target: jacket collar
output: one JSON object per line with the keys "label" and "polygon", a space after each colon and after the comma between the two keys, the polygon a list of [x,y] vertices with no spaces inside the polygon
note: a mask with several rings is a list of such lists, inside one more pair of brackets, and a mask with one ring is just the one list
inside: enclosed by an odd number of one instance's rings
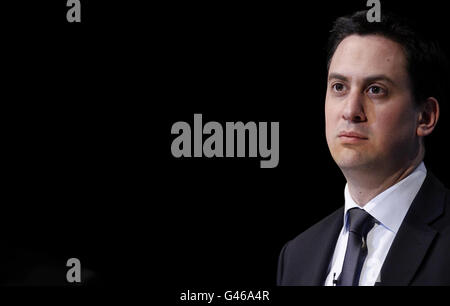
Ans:
{"label": "jacket collar", "polygon": [[446,189],[430,171],[417,195],[413,201],[409,210],[394,240],[386,258],[380,274],[381,281],[378,285],[406,285],[410,284],[425,255],[437,233],[437,231],[430,226],[444,211],[444,204],[446,193]]}

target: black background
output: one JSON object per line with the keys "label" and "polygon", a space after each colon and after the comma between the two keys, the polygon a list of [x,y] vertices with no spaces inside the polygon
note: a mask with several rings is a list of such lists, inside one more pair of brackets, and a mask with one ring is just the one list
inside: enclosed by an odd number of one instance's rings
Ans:
{"label": "black background", "polygon": [[[3,138],[2,235],[16,244],[47,251],[63,258],[76,257],[100,274],[108,286],[143,286],[156,283],[176,290],[217,287],[269,287],[275,284],[277,258],[283,244],[344,204],[344,179],[328,152],[324,134],[325,44],[334,18],[366,8],[366,1],[341,1],[288,4],[275,2],[172,2],[162,5],[123,1],[81,1],[82,24],[69,24],[66,20],[66,1],[29,1],[1,9],[4,22],[2,97]],[[171,125],[178,121],[187,121],[193,126],[193,113],[203,113],[203,121],[280,122],[280,162],[275,169],[260,169],[259,158],[175,159],[171,154]],[[424,29],[431,30],[449,54],[447,13],[438,1],[428,1],[419,6],[406,2],[386,3],[382,0],[382,11],[389,8],[412,17]],[[437,128],[427,140],[426,165],[446,186],[450,186],[447,139],[449,130],[449,107],[441,102],[441,118]]]}

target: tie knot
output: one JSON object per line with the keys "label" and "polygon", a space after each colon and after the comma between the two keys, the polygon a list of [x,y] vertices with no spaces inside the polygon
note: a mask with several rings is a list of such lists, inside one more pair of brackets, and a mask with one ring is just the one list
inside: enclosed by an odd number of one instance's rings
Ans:
{"label": "tie knot", "polygon": [[364,210],[359,208],[353,208],[348,211],[348,217],[349,231],[357,234],[362,237],[366,237],[368,233],[375,223],[375,219],[368,213]]}

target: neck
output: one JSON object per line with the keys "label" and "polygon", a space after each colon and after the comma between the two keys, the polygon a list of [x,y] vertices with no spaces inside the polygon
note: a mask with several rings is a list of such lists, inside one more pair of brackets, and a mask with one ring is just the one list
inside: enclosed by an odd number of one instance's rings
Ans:
{"label": "neck", "polygon": [[371,199],[402,180],[412,173],[415,169],[423,160],[423,156],[422,155],[411,163],[402,167],[389,171],[387,171],[382,173],[378,173],[375,171],[360,171],[364,173],[351,172],[353,173],[344,173],[347,180],[349,192],[353,200],[361,207],[368,203]]}

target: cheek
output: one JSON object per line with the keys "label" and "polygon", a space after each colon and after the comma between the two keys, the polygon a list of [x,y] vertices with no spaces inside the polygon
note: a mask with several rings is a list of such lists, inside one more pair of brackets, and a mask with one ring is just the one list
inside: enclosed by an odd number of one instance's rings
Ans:
{"label": "cheek", "polygon": [[336,135],[338,127],[339,121],[339,110],[337,107],[338,105],[327,100],[326,99],[325,106],[325,128],[326,138],[328,145],[330,148],[334,147],[334,143],[336,139]]}
{"label": "cheek", "polygon": [[414,129],[414,115],[409,111],[391,108],[377,114],[377,119],[372,129],[372,131],[379,144],[387,150],[391,147],[403,145],[410,140],[413,135]]}
{"label": "cheek", "polygon": [[330,123],[331,124],[336,121],[335,119],[337,110],[336,107],[336,103],[334,103],[328,99],[328,96],[325,101],[325,119],[327,127]]}
{"label": "cheek", "polygon": [[330,103],[326,101],[325,104],[325,121],[326,135],[328,140],[330,136],[330,135],[335,125],[336,120],[334,120],[334,111]]}

